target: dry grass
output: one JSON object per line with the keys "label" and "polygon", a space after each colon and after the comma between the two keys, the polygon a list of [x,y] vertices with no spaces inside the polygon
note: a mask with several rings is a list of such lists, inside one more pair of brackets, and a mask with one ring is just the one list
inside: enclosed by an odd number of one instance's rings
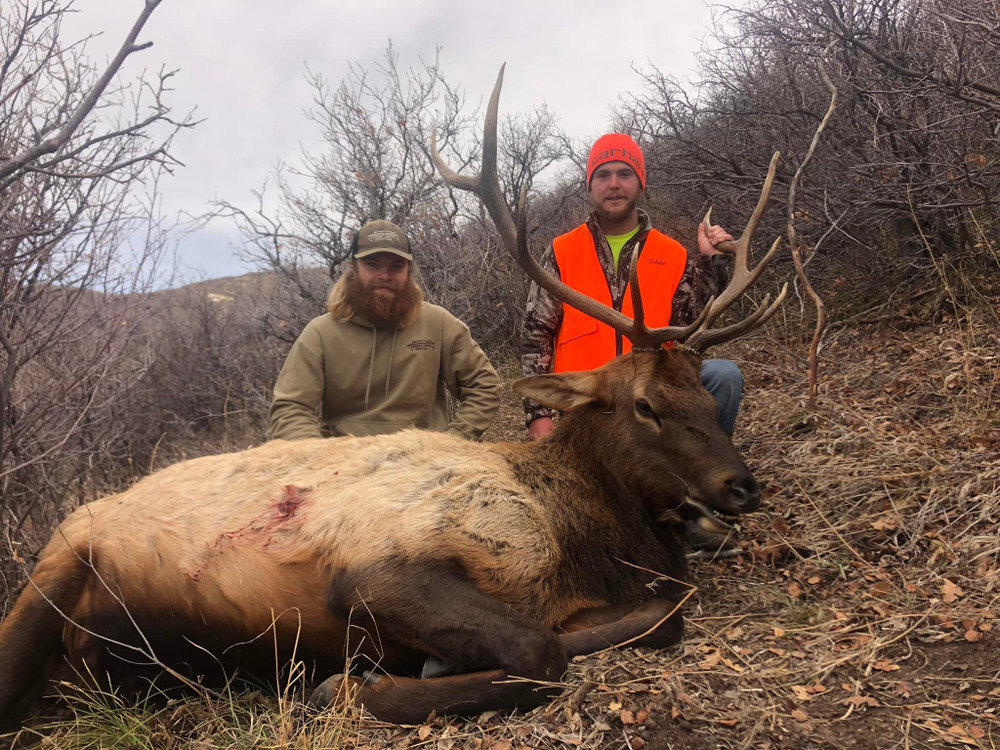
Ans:
{"label": "dry grass", "polygon": [[[437,717],[418,727],[392,727],[372,721],[355,707],[313,716],[290,693],[282,700],[257,694],[239,696],[228,703],[199,699],[134,709],[91,699],[74,707],[74,718],[48,731],[47,747],[207,748],[211,747],[378,748],[735,748],[992,748],[1000,744],[1000,624],[1000,421],[996,407],[1000,370],[996,294],[978,292],[988,300],[962,308],[953,299],[942,306],[926,298],[891,321],[840,325],[828,334],[822,354],[819,412],[806,413],[805,325],[787,323],[725,352],[742,362],[749,386],[736,440],[765,487],[764,511],[747,518],[738,536],[745,554],[728,560],[692,564],[698,590],[687,610],[687,637],[681,647],[660,652],[630,649],[579,659],[570,668],[563,697],[526,715],[489,712],[470,721]],[[503,413],[488,437],[520,440],[523,430],[518,399],[508,392]]]}

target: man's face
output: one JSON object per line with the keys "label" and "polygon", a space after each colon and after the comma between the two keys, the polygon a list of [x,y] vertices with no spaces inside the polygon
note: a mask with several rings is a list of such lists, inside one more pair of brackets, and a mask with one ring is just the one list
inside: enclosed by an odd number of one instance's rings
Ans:
{"label": "man's face", "polygon": [[407,281],[409,273],[409,262],[399,256],[388,252],[381,252],[356,260],[358,277],[362,283],[366,291],[375,296],[394,297],[402,291]]}
{"label": "man's face", "polygon": [[609,162],[597,168],[593,174],[590,186],[588,191],[592,205],[599,218],[612,223],[622,222],[635,210],[641,189],[638,178],[634,170],[626,162]]}

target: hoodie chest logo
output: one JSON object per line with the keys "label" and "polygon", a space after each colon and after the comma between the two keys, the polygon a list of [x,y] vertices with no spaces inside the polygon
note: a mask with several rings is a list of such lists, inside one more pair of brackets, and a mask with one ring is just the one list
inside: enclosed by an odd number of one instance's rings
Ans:
{"label": "hoodie chest logo", "polygon": [[417,339],[408,343],[407,347],[409,350],[414,352],[419,351],[431,351],[435,349],[435,343],[433,340],[421,339]]}

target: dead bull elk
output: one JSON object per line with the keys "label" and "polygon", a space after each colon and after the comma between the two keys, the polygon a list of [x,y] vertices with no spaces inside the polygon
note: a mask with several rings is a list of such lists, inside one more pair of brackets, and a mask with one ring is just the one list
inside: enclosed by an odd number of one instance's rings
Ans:
{"label": "dead bull elk", "polygon": [[440,434],[410,430],[387,436],[270,442],[252,450],[185,461],[151,475],[124,492],[81,507],[65,520],[41,554],[30,581],[0,628],[0,722],[13,723],[49,681],[90,674],[120,682],[136,678],[142,660],[204,676],[232,668],[274,679],[275,657],[301,659],[320,674],[340,673],[349,657],[354,674],[330,678],[314,692],[314,702],[327,703],[347,688],[380,719],[402,723],[420,722],[432,711],[457,713],[537,705],[555,690],[570,657],[623,642],[662,648],[680,640],[683,625],[676,603],[686,590],[686,557],[674,531],[682,518],[756,510],[760,488],[717,423],[715,401],[699,384],[700,351],[762,323],[780,304],[781,296],[743,321],[714,331],[707,327],[754,280],[775,249],[752,271],[747,268],[747,250],[775,173],[773,163],[756,210],[736,247],[736,274],[730,288],[691,326],[647,330],[637,294],[635,321],[583,297],[546,274],[527,252],[523,224],[516,231],[496,178],[496,121],[502,69],[486,117],[482,174],[459,177],[434,156],[447,182],[480,195],[507,244],[530,275],[559,298],[628,335],[636,348],[597,370],[523,379],[514,384],[518,392],[566,413],[552,433],[534,444],[478,444]]}

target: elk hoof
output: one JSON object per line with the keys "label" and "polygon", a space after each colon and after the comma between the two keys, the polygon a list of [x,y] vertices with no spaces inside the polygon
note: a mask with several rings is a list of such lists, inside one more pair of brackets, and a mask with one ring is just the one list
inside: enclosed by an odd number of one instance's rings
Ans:
{"label": "elk hoof", "polygon": [[345,703],[356,693],[358,688],[365,680],[354,678],[344,674],[336,674],[327,679],[314,689],[308,700],[308,706],[318,710],[323,710],[333,705]]}
{"label": "elk hoof", "polygon": [[457,673],[455,666],[444,660],[433,657],[429,657],[424,664],[420,675],[421,679],[427,679],[447,676]]}

